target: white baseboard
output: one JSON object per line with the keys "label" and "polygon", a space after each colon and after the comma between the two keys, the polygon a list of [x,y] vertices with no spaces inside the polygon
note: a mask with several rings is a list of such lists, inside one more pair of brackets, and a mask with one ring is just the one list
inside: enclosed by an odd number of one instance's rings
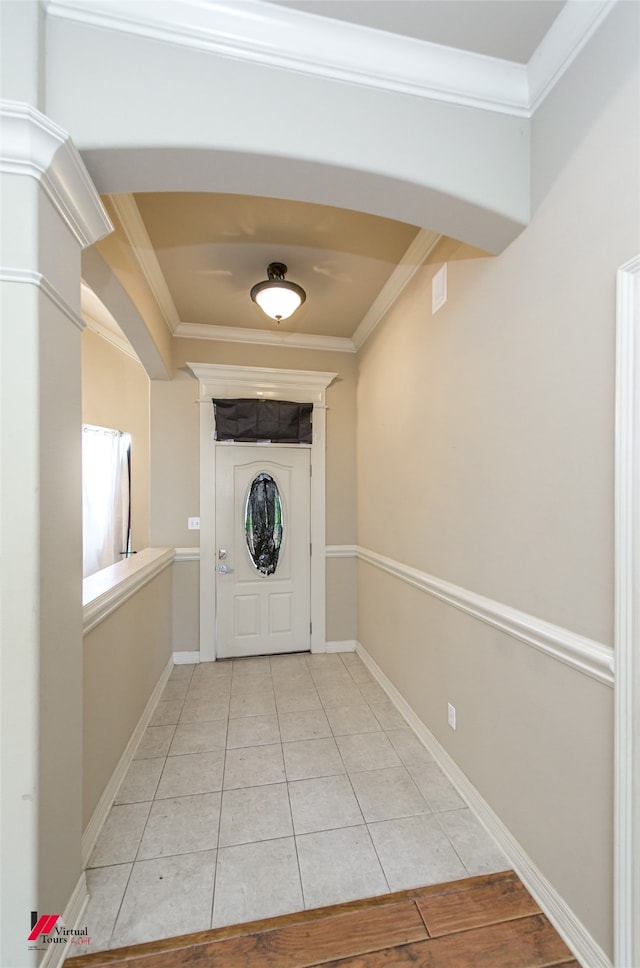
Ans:
{"label": "white baseboard", "polygon": [[192,651],[188,652],[173,652],[173,662],[175,665],[188,664],[195,664],[200,662],[200,651]]}
{"label": "white baseboard", "polygon": [[82,857],[83,869],[86,867],[99,834],[106,820],[120,785],[131,763],[144,732],[151,718],[173,668],[174,662],[172,657],[163,671],[151,695],[139,721],[105,789],[83,834],[82,841]]}
{"label": "white baseboard", "polygon": [[[83,870],[61,918],[65,928],[78,929],[84,927],[82,921],[89,899],[85,873]],[[39,968],[60,968],[69,952],[69,941],[65,944],[55,944],[49,945],[40,963]]]}
{"label": "white baseboard", "polygon": [[355,652],[357,644],[355,640],[347,640],[345,641],[334,641],[326,643],[326,653],[336,653]]}
{"label": "white baseboard", "polygon": [[564,900],[537,867],[508,829],[382,671],[361,644],[357,642],[356,651],[423,744],[429,751],[463,798],[496,841],[527,889],[537,902],[580,963],[591,968],[612,968],[611,961]]}

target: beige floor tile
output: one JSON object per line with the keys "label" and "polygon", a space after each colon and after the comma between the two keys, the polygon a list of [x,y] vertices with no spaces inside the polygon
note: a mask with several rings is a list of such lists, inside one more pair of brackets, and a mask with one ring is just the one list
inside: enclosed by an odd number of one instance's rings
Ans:
{"label": "beige floor tile", "polygon": [[211,849],[217,847],[221,797],[221,793],[210,793],[184,797],[156,800],[152,805],[137,856],[137,860]]}
{"label": "beige floor tile", "polygon": [[282,742],[289,742],[310,739],[331,737],[332,731],[325,713],[322,709],[316,709],[297,712],[279,713],[279,723]]}
{"label": "beige floor tile", "polygon": [[142,943],[152,938],[159,939],[208,929],[210,925],[215,869],[216,851],[203,851],[136,862],[133,868],[110,944],[111,948]]}
{"label": "beige floor tile", "polygon": [[266,715],[274,715],[276,711],[276,704],[271,690],[266,692],[244,693],[232,695],[229,709],[229,715],[231,719],[249,716]]}
{"label": "beige floor tile", "polygon": [[221,677],[231,676],[233,668],[233,660],[218,660],[216,661],[202,662],[195,665],[193,676],[197,679],[210,676]]}
{"label": "beige floor tile", "polygon": [[469,808],[457,810],[441,812],[436,815],[439,822],[470,875],[474,876],[508,869],[510,865],[506,858],[493,839]]}
{"label": "beige floor tile", "polygon": [[343,774],[296,781],[289,783],[289,796],[295,833],[300,834],[362,824],[364,819],[352,787],[347,776]]}
{"label": "beige floor tile", "polygon": [[168,757],[157,789],[156,798],[160,799],[192,795],[196,794],[220,791],[222,787],[223,768],[225,754],[221,751],[193,754],[186,754]]}
{"label": "beige floor tile", "polygon": [[164,765],[166,759],[162,757],[151,759],[136,759],[132,761],[119,788],[114,801],[117,804],[132,803],[152,800],[156,791]]}
{"label": "beige floor tile", "polygon": [[126,863],[134,860],[141,840],[151,805],[149,802],[113,806],[95,844],[88,866],[92,868]]}
{"label": "beige floor tile", "polygon": [[227,750],[224,775],[224,789],[232,789],[284,782],[285,776],[282,748],[279,743],[265,746],[244,747]]}
{"label": "beige floor tile", "polygon": [[336,737],[336,741],[348,772],[382,769],[401,765],[401,761],[386,735],[381,731],[361,734],[349,734]]}
{"label": "beige floor tile", "polygon": [[88,870],[86,874],[87,889],[89,894],[89,902],[81,920],[80,928],[87,927],[88,933],[88,944],[68,944],[66,958],[102,951],[107,949],[133,865],[130,863]]}
{"label": "beige floor tile", "polygon": [[167,683],[161,695],[161,701],[183,701],[189,688],[190,679],[184,678],[182,679],[170,679]]}
{"label": "beige floor tile", "polygon": [[370,702],[369,706],[383,729],[388,730],[406,727],[406,721],[395,705],[390,702]]}
{"label": "beige floor tile", "polygon": [[467,804],[457,792],[453,785],[435,762],[407,767],[416,784],[434,812],[444,810],[452,810],[464,808]]}
{"label": "beige floor tile", "polygon": [[280,743],[280,733],[277,715],[245,717],[230,720],[227,741],[227,749]]}
{"label": "beige floor tile", "polygon": [[276,784],[264,786],[223,791],[219,838],[219,847],[292,836],[293,832],[288,795],[286,784]]}
{"label": "beige floor tile", "polygon": [[206,699],[194,700],[186,699],[179,719],[180,724],[194,723],[199,722],[209,722],[228,718],[230,704],[228,698],[220,698],[214,702]]}
{"label": "beige floor tile", "polygon": [[401,890],[466,877],[467,872],[433,813],[419,816],[390,820],[369,824],[369,830],[391,891]]}
{"label": "beige floor tile", "polygon": [[169,752],[170,756],[191,753],[207,752],[226,749],[227,719],[214,721],[177,724]]}
{"label": "beige floor tile", "polygon": [[405,765],[412,766],[433,762],[433,758],[431,754],[421,742],[412,730],[408,727],[396,729],[387,730],[386,735],[392,744]]}
{"label": "beige floor tile", "polygon": [[183,704],[182,700],[161,700],[156,707],[149,723],[151,727],[169,725],[175,725],[178,721]]}
{"label": "beige floor tile", "polygon": [[168,753],[175,731],[175,726],[171,725],[169,726],[150,726],[146,729],[134,755],[134,759],[140,759],[160,757],[165,757]]}
{"label": "beige floor tile", "polygon": [[362,699],[345,706],[326,707],[326,714],[334,735],[339,735],[379,731],[381,727],[378,721],[366,703]]}
{"label": "beige floor tile", "polygon": [[276,916],[303,909],[303,900],[294,837],[283,838],[220,848],[218,854],[212,926],[216,927]]}
{"label": "beige floor tile", "polygon": [[345,773],[345,768],[334,738],[320,738],[283,744],[283,750],[287,780],[296,780]]}
{"label": "beige floor tile", "polygon": [[306,909],[339,903],[354,899],[386,893],[389,889],[366,826],[358,826],[301,835],[296,837],[296,842]]}
{"label": "beige floor tile", "polygon": [[430,808],[405,767],[397,767],[388,769],[351,773],[351,781],[365,820],[369,822],[393,819],[425,813],[431,813]]}

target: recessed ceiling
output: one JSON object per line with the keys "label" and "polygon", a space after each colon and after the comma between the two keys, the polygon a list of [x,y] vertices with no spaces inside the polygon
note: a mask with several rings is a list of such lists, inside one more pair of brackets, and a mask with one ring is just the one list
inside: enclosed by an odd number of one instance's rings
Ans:
{"label": "recessed ceiling", "polygon": [[249,291],[253,284],[266,278],[267,265],[274,260],[288,265],[287,278],[303,286],[309,298],[293,317],[279,324],[282,331],[350,338],[419,231],[417,227],[368,214],[313,204],[252,196],[191,193],[147,193],[134,196],[181,322],[229,327],[273,329],[276,325],[250,300]]}
{"label": "recessed ceiling", "polygon": [[505,0],[268,0],[278,5],[314,15],[327,17],[429,42],[524,64],[528,61],[565,4],[565,0],[520,0],[509,2]]}
{"label": "recessed ceiling", "polygon": [[[176,335],[197,335],[207,338],[258,338],[260,333],[275,333],[307,339],[351,341],[372,328],[371,321],[394,288],[399,291],[413,268],[421,262],[438,238],[426,228],[364,213],[303,202],[245,195],[153,192],[129,195],[117,215],[146,270],[160,282],[156,290],[166,321]],[[355,30],[375,30],[468,51],[525,65],[565,5],[563,0],[267,0],[309,15],[304,21],[311,31],[319,16],[351,24]],[[254,284],[266,278],[267,265],[274,260],[288,265],[287,279],[299,284],[307,291],[307,302],[291,317],[278,325],[253,304],[248,293]],[[430,259],[476,257],[482,254],[445,238],[432,253]]]}

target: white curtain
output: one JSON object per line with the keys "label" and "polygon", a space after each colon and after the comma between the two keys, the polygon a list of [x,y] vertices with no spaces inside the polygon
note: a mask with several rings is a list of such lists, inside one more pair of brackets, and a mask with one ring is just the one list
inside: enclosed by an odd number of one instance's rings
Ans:
{"label": "white curtain", "polygon": [[121,552],[129,551],[129,479],[128,458],[131,438],[129,434],[105,428],[84,424],[82,453],[83,475],[83,578],[123,559]]}

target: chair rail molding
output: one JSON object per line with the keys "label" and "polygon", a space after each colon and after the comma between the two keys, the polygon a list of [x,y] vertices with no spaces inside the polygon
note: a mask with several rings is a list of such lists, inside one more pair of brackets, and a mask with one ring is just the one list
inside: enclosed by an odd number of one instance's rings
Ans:
{"label": "chair rail molding", "polygon": [[614,652],[610,647],[534,616],[478,594],[362,547],[357,547],[357,558],[417,588],[492,626],[583,673],[612,687],[614,680],[613,668]]}
{"label": "chair rail molding", "polygon": [[640,964],[640,772],[637,765],[640,752],[640,407],[640,255],[619,268],[617,276],[616,364],[616,459],[615,543],[616,567],[615,592],[615,643],[616,665],[615,708],[615,844],[614,873],[614,962],[617,968]]}

